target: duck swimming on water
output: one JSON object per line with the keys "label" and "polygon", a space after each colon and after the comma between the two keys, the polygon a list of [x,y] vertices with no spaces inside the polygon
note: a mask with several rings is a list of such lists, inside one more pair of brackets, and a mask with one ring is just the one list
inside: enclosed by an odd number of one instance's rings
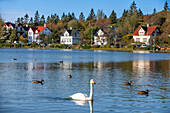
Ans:
{"label": "duck swimming on water", "polygon": [[131,85],[132,81],[128,82],[123,82],[123,85]]}
{"label": "duck swimming on water", "polygon": [[36,83],[43,83],[44,82],[43,78],[41,81],[37,80],[32,81],[32,83],[38,84]]}

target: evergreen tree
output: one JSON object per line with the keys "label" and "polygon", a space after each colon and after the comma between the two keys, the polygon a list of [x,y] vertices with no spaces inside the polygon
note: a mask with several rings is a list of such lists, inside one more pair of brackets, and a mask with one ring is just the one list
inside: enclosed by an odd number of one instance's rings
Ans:
{"label": "evergreen tree", "polygon": [[28,22],[29,17],[27,13],[24,17],[25,23],[26,25]]}
{"label": "evergreen tree", "polygon": [[132,6],[131,4],[130,9],[128,13],[128,16],[132,16],[136,10],[137,9],[135,1],[133,1]]}
{"label": "evergreen tree", "polygon": [[56,14],[54,14],[54,23],[57,24],[59,20],[59,16]]}
{"label": "evergreen tree", "polygon": [[67,17],[68,19],[68,21],[71,21],[73,19],[71,14],[69,12]]}
{"label": "evergreen tree", "polygon": [[18,17],[17,22],[20,23],[21,21],[20,17],[19,19]]}
{"label": "evergreen tree", "polygon": [[61,20],[65,19],[66,16],[64,12],[63,13],[63,14],[61,18]]}
{"label": "evergreen tree", "polygon": [[24,19],[25,18],[21,17],[21,24],[24,24]]}
{"label": "evergreen tree", "polygon": [[87,20],[95,19],[96,18],[93,8],[92,8],[88,17]]}
{"label": "evergreen tree", "polygon": [[50,23],[50,19],[51,21],[50,16],[48,16],[47,19],[47,21],[45,22]]}
{"label": "evergreen tree", "polygon": [[98,10],[97,15],[97,20],[102,19],[103,19],[105,15],[102,10]]}
{"label": "evergreen tree", "polygon": [[107,19],[107,15],[105,15],[104,18]]}
{"label": "evergreen tree", "polygon": [[85,20],[85,16],[84,16],[83,12],[81,12],[79,18],[80,21]]}
{"label": "evergreen tree", "polygon": [[40,17],[40,21],[39,25],[44,25],[45,21],[45,18],[43,14],[41,18]]}
{"label": "evergreen tree", "polygon": [[138,16],[143,16],[143,14],[140,8],[139,8],[138,12]]}
{"label": "evergreen tree", "polygon": [[74,12],[72,14],[72,19],[76,19]]}
{"label": "evergreen tree", "polygon": [[37,26],[39,22],[39,15],[38,11],[36,11],[34,19],[34,24]]}
{"label": "evergreen tree", "polygon": [[154,7],[153,14],[157,13],[156,12],[156,9]]}
{"label": "evergreen tree", "polygon": [[164,7],[164,10],[168,11],[169,10],[168,3],[166,0]]}
{"label": "evergreen tree", "polygon": [[29,24],[33,24],[33,18],[31,16],[29,23]]}
{"label": "evergreen tree", "polygon": [[115,10],[113,10],[110,16],[109,17],[109,18],[112,23],[116,23],[116,18],[117,20],[116,13],[113,11]]}
{"label": "evergreen tree", "polygon": [[122,15],[123,19],[128,16],[128,9],[127,12],[124,8],[124,11]]}

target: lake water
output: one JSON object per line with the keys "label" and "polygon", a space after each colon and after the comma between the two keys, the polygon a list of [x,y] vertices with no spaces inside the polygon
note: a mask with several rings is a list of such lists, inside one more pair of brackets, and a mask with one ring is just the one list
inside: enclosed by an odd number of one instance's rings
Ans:
{"label": "lake water", "polygon": [[[127,113],[125,112],[134,113],[170,113],[170,54],[160,53],[134,53],[126,52],[104,51],[80,50],[64,50],[42,49],[0,49],[0,113],[76,113]],[[90,86],[89,81],[93,78],[96,83],[94,86],[94,101],[74,101],[69,98],[70,95],[81,92],[89,95]],[[137,92],[141,90],[145,90],[147,89],[150,91],[148,96],[144,95],[138,95]],[[40,80],[42,79],[46,80],[44,84],[32,84],[32,80]],[[124,86],[122,82],[128,82],[132,81],[132,86]],[[63,65],[57,62],[63,60]],[[67,75],[72,75],[72,78],[67,78]],[[17,60],[12,60],[13,58],[17,58]],[[31,60],[35,58],[38,60]]]}

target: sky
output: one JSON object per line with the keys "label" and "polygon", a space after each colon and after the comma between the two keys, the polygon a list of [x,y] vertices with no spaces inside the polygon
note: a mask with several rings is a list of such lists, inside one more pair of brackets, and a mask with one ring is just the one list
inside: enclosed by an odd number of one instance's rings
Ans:
{"label": "sky", "polygon": [[40,17],[43,15],[44,15],[46,19],[48,15],[49,16],[56,13],[60,17],[62,16],[63,12],[66,14],[74,12],[77,19],[82,11],[85,16],[85,18],[87,18],[89,14],[91,9],[93,8],[96,15],[98,10],[101,10],[109,17],[112,11],[114,10],[116,13],[118,18],[120,18],[121,17],[124,10],[124,9],[129,10],[132,3],[135,1],[138,10],[140,8],[142,11],[144,15],[153,13],[153,9],[155,8],[157,12],[162,11],[165,3],[167,1],[168,3],[169,9],[170,7],[170,0],[4,0],[0,0],[0,15],[3,20],[12,22],[16,21],[18,17],[24,17],[26,13],[27,14],[29,15],[29,18],[32,17],[34,18],[35,12],[38,10]]}

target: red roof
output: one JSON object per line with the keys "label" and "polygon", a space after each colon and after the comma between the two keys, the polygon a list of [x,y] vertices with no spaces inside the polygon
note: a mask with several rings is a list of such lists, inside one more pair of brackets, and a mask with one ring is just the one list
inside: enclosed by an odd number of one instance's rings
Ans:
{"label": "red roof", "polygon": [[[47,27],[41,26],[38,26],[34,27],[29,27],[33,30],[34,34],[39,34]],[[37,31],[39,32],[36,32]]]}
{"label": "red roof", "polygon": [[[139,35],[139,31],[141,28],[143,28],[144,31],[145,31],[145,34],[144,35],[151,35],[155,30],[157,28],[157,26],[151,26],[147,28],[147,27],[142,27],[142,26],[139,26],[132,35]],[[147,30],[147,29],[149,29]],[[147,32],[148,31],[148,32]]]}

